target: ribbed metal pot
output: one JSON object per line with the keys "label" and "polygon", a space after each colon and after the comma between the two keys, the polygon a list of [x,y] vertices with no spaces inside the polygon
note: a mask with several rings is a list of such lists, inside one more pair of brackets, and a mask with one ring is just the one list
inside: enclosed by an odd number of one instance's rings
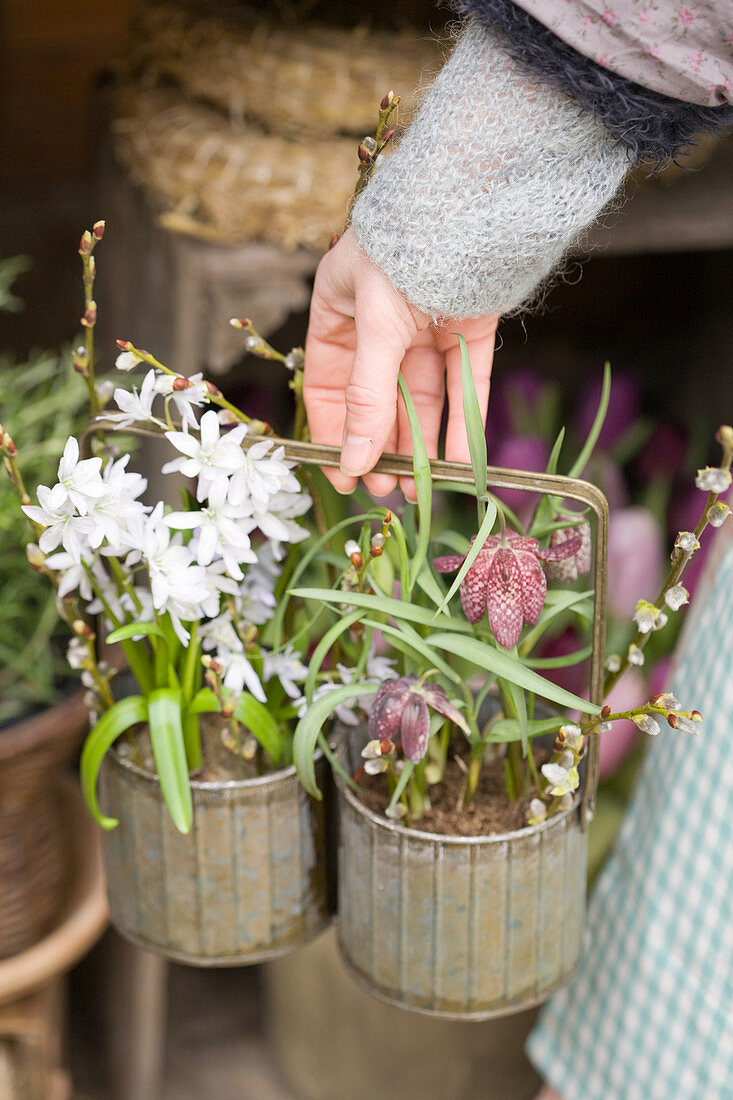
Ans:
{"label": "ribbed metal pot", "polygon": [[[176,831],[163,800],[157,778],[111,749],[102,768],[101,790],[105,812],[119,818],[118,828],[104,834],[104,857],[111,917],[118,930],[138,945],[178,961],[201,966],[245,965],[278,956],[316,936],[332,920],[328,797],[318,803],[304,793],[293,767],[253,780],[222,782],[191,782],[195,819],[187,837]],[[328,771],[322,758],[316,762],[320,789],[328,791]]]}
{"label": "ribbed metal pot", "polygon": [[339,820],[339,947],[346,966],[372,993],[393,1004],[448,1019],[482,1020],[523,1010],[541,1002],[568,980],[582,955],[585,910],[587,834],[581,830],[578,807],[554,816],[542,824],[507,833],[480,837],[441,836],[406,827],[367,810],[337,775]]}

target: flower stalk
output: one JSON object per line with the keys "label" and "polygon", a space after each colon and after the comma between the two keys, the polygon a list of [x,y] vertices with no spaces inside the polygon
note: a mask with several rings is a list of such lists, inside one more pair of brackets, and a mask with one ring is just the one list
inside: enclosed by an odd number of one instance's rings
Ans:
{"label": "flower stalk", "polygon": [[[731,483],[731,465],[733,461],[733,427],[723,424],[715,435],[723,450],[720,466],[699,471],[696,483],[699,488],[708,489],[708,494],[698,522],[692,532],[681,532],[678,536],[671,555],[671,566],[659,594],[653,603],[645,603],[645,608],[649,608],[647,620],[642,622],[625,655],[612,663],[604,680],[603,695],[607,696],[631,664],[640,664],[639,656],[646,645],[653,630],[657,629],[667,621],[665,609],[676,610],[684,601],[684,589],[680,582],[687,564],[700,543],[700,537],[709,525],[718,526],[728,517],[727,505],[718,498],[727,491]],[[682,600],[678,603],[678,591],[682,589]]]}

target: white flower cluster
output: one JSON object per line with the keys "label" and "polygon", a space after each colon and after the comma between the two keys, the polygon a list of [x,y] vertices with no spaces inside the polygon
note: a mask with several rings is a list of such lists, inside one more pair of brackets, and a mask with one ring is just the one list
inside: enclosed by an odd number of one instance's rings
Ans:
{"label": "white flower cluster", "polygon": [[[281,447],[266,439],[242,450],[247,428],[243,423],[225,431],[216,410],[209,409],[197,420],[196,409],[210,401],[201,374],[185,380],[151,368],[146,374],[139,392],[116,389],[113,397],[120,412],[104,415],[120,431],[139,421],[157,424],[177,454],[162,470],[196,479],[196,509],[166,512],[163,501],[149,507],[140,500],[148,480],[127,470],[129,455],[104,464],[101,457],[81,459],[77,439],[68,439],[58,470],[58,484],[38,489],[38,505],[25,505],[24,512],[42,529],[37,546],[47,568],[60,571],[59,596],[77,591],[91,614],[103,612],[110,623],[143,621],[168,612],[180,642],[186,645],[190,636],[185,624],[199,623],[205,646],[224,669],[224,685],[237,693],[246,688],[264,701],[262,685],[248,658],[243,637],[272,617],[275,605],[274,591],[286,543],[299,542],[308,532],[295,521],[310,508],[311,498],[303,491]],[[295,655],[285,651],[266,664],[264,679],[276,676],[293,699],[301,693],[293,685],[307,673]],[[183,430],[169,430],[169,402],[174,404]],[[152,412],[157,397],[165,401],[164,421]],[[128,363],[123,353],[120,369],[136,365]]]}

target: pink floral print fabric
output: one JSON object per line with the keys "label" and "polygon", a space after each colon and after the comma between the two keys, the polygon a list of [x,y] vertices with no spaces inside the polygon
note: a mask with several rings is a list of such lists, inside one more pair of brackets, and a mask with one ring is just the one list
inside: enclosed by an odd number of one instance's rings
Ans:
{"label": "pink floral print fabric", "polygon": [[733,104],[733,0],[605,0],[516,0],[518,5],[583,55],[641,85],[671,97],[706,106]]}

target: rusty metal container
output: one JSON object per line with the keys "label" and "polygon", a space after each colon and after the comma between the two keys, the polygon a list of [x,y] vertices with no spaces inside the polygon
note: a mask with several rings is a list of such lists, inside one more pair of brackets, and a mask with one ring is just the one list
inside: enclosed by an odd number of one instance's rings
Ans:
{"label": "rusty metal container", "polygon": [[[180,835],[171,821],[156,777],[120,755],[113,749],[106,756],[101,776],[104,810],[120,819],[120,826],[104,835],[104,858],[111,915],[118,930],[134,943],[179,962],[202,966],[245,965],[278,956],[312,939],[331,922],[333,909],[328,854],[329,813],[328,798],[318,803],[305,794],[293,767],[253,780],[222,782],[191,782],[195,818],[189,835]],[[328,771],[322,758],[316,763],[320,788],[328,791]]]}
{"label": "rusty metal container", "polygon": [[449,1019],[483,1020],[524,1010],[541,1002],[568,980],[582,955],[585,912],[587,833],[582,830],[578,805],[536,826],[484,837],[443,836],[412,829],[375,814],[363,806],[345,783],[336,775],[339,817],[339,945],[343,960],[354,977],[381,999],[416,1011]]}

